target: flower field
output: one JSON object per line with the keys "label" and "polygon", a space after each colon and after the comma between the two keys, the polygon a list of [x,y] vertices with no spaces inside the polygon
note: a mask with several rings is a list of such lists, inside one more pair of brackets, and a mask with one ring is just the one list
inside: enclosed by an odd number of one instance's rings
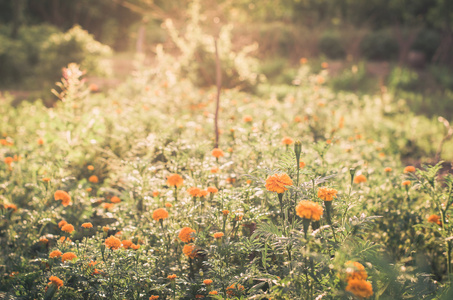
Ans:
{"label": "flower field", "polygon": [[0,208],[1,275],[0,299],[370,299],[453,299],[451,258],[453,231],[449,222],[453,200],[453,180],[449,163],[435,161],[426,155],[435,153],[444,160],[453,159],[448,123],[413,115],[403,104],[384,92],[377,96],[359,96],[353,93],[335,93],[324,85],[329,80],[327,63],[318,73],[311,72],[305,64],[301,64],[296,85],[280,89],[272,87],[258,95],[227,89],[222,91],[219,112],[219,145],[215,144],[215,90],[194,87],[188,80],[173,79],[170,73],[139,71],[125,83],[107,92],[100,92],[83,80],[83,73],[76,64],[67,67],[55,92],[61,100],[53,107],[48,109],[39,102],[10,106],[8,95],[0,99]]}

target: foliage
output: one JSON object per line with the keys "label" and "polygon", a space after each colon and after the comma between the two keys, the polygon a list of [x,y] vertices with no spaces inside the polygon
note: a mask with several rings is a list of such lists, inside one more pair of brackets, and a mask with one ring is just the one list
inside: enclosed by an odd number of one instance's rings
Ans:
{"label": "foliage", "polygon": [[319,48],[320,52],[328,57],[328,58],[333,59],[340,59],[345,57],[345,51],[342,44],[341,39],[339,35],[331,32],[327,32],[323,34],[323,35],[320,39],[319,44]]}
{"label": "foliage", "polygon": [[398,44],[394,38],[386,31],[379,31],[368,34],[361,42],[360,47],[362,55],[366,58],[372,60],[388,60],[395,59],[398,54]]}

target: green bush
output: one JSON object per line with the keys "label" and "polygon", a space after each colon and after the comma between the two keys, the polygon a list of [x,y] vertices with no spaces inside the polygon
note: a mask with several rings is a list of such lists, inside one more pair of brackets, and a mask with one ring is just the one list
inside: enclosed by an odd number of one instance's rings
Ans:
{"label": "green bush", "polygon": [[99,74],[104,75],[109,72],[106,67],[102,63],[101,59],[111,54],[111,49],[107,46],[100,43],[93,38],[93,36],[79,26],[76,26],[65,33],[57,33],[50,36],[48,40],[44,43],[40,59],[40,73],[47,79],[55,80],[59,78],[61,73],[61,69],[70,63],[74,62],[81,65],[81,68],[91,74]]}
{"label": "green bush", "polygon": [[384,31],[380,31],[378,32],[374,32],[364,37],[365,38],[361,41],[360,48],[361,53],[366,59],[375,60],[391,60],[396,58],[398,54],[399,47],[397,42],[388,32]]}
{"label": "green bush", "polygon": [[435,53],[440,43],[441,38],[439,33],[437,31],[426,29],[422,29],[419,33],[417,37],[411,47],[414,50],[419,51],[425,54],[427,61],[431,60]]}
{"label": "green bush", "polygon": [[333,59],[340,59],[344,58],[346,54],[339,35],[337,34],[328,32],[323,35],[319,41],[319,48],[320,52],[328,57],[328,58]]}
{"label": "green bush", "polygon": [[31,77],[35,75],[35,69],[38,63],[43,42],[52,34],[58,32],[58,28],[48,25],[37,25],[35,26],[21,27],[18,33],[18,37],[15,39],[10,38],[10,32],[6,26],[0,30],[0,76],[4,85],[18,84],[28,77]]}

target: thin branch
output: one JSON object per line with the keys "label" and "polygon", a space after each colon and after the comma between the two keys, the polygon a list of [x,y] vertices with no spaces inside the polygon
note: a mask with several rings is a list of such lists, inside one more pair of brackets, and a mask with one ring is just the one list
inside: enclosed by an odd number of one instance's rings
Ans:
{"label": "thin branch", "polygon": [[215,148],[218,148],[219,140],[218,116],[219,114],[220,96],[221,90],[222,78],[220,62],[218,51],[217,39],[215,39],[214,42],[215,47],[216,65],[216,75],[217,95],[216,100],[215,121]]}

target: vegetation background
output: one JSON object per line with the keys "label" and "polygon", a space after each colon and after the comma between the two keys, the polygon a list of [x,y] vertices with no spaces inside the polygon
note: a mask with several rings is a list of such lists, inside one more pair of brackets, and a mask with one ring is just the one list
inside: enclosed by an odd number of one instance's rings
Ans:
{"label": "vegetation background", "polygon": [[155,0],[0,0],[0,289],[0,299],[453,299],[452,251],[453,227],[449,221],[453,202],[453,1],[444,0],[275,0],[271,1]]}

